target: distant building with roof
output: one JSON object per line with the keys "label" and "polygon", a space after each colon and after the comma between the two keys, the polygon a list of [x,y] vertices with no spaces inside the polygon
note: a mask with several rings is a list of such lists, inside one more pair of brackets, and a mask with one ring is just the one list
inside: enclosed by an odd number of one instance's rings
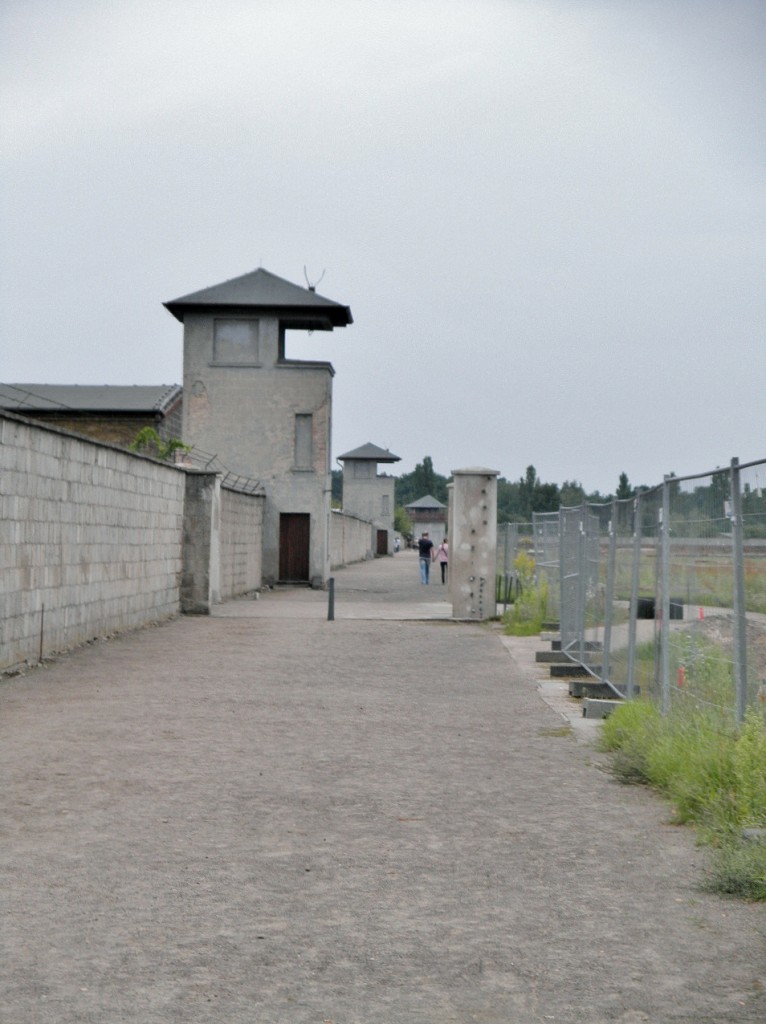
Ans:
{"label": "distant building with roof", "polygon": [[164,441],[182,434],[182,389],[180,385],[102,385],[18,384],[0,384],[0,408],[105,442],[126,446],[132,443],[141,429],[152,426]]}
{"label": "distant building with roof", "polygon": [[369,442],[364,445],[338,456],[338,461],[343,462],[343,511],[370,521],[372,525],[371,550],[375,555],[384,555],[393,553],[394,532],[395,479],[385,474],[378,474],[378,464],[391,464],[400,461],[400,457]]}
{"label": "distant building with roof", "polygon": [[416,537],[421,536],[423,532],[428,532],[431,540],[438,546],[447,534],[447,520],[448,510],[446,506],[431,495],[427,495],[405,506],[412,522],[414,531]]}

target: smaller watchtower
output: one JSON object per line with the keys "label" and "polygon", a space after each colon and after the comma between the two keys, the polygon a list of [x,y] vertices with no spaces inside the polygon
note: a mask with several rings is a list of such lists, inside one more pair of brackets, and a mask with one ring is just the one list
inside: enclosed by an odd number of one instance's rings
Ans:
{"label": "smaller watchtower", "polygon": [[447,506],[429,494],[405,506],[412,522],[416,538],[428,531],[431,541],[437,546],[447,537]]}
{"label": "smaller watchtower", "polygon": [[379,556],[393,553],[395,485],[394,478],[385,474],[378,475],[377,467],[380,462],[390,464],[400,461],[400,457],[371,443],[366,444],[337,457],[343,464],[343,510],[373,523],[372,550]]}

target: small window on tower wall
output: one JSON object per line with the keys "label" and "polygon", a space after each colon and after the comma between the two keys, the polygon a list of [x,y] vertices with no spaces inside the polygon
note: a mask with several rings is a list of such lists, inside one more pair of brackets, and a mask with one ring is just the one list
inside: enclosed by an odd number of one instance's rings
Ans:
{"label": "small window on tower wall", "polygon": [[389,501],[389,494],[384,494],[381,498],[381,515],[386,517],[390,514]]}
{"label": "small window on tower wall", "polygon": [[296,414],[295,419],[295,469],[308,470],[313,469],[313,441],[312,437],[313,429],[312,414]]}
{"label": "small window on tower wall", "polygon": [[259,320],[250,320],[221,318],[214,321],[214,346],[213,357],[215,363],[231,365],[257,365],[259,360]]}

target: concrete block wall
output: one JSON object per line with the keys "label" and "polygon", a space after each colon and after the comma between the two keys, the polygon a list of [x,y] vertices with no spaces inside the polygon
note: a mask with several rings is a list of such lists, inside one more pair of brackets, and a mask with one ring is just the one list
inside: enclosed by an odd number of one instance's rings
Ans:
{"label": "concrete block wall", "polygon": [[330,556],[332,569],[374,557],[372,544],[374,527],[369,521],[334,509],[331,514],[330,525]]}
{"label": "concrete block wall", "polygon": [[95,638],[171,617],[178,613],[182,552],[185,474],[175,468],[3,413],[0,418],[0,669],[8,669]]}
{"label": "concrete block wall", "polygon": [[223,487],[221,495],[221,568],[220,587],[221,599],[225,600],[260,589],[262,582],[263,513],[265,500],[263,496],[243,493]]}

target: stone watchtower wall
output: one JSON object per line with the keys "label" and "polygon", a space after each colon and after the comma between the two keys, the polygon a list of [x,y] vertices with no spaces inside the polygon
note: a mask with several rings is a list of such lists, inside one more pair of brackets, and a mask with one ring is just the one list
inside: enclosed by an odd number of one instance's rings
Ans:
{"label": "stone watchtower wall", "polygon": [[[206,523],[203,510],[195,505],[194,490],[203,475],[215,490],[217,475],[194,473],[6,413],[0,413],[0,671],[11,669],[90,640],[169,618],[180,612],[182,574],[194,597],[196,611],[209,612],[213,596],[209,580],[217,580],[217,593],[230,596],[260,587],[262,497],[222,491],[219,514]],[[215,563],[199,561],[189,573],[187,555],[202,531],[214,539],[205,548]]]}

